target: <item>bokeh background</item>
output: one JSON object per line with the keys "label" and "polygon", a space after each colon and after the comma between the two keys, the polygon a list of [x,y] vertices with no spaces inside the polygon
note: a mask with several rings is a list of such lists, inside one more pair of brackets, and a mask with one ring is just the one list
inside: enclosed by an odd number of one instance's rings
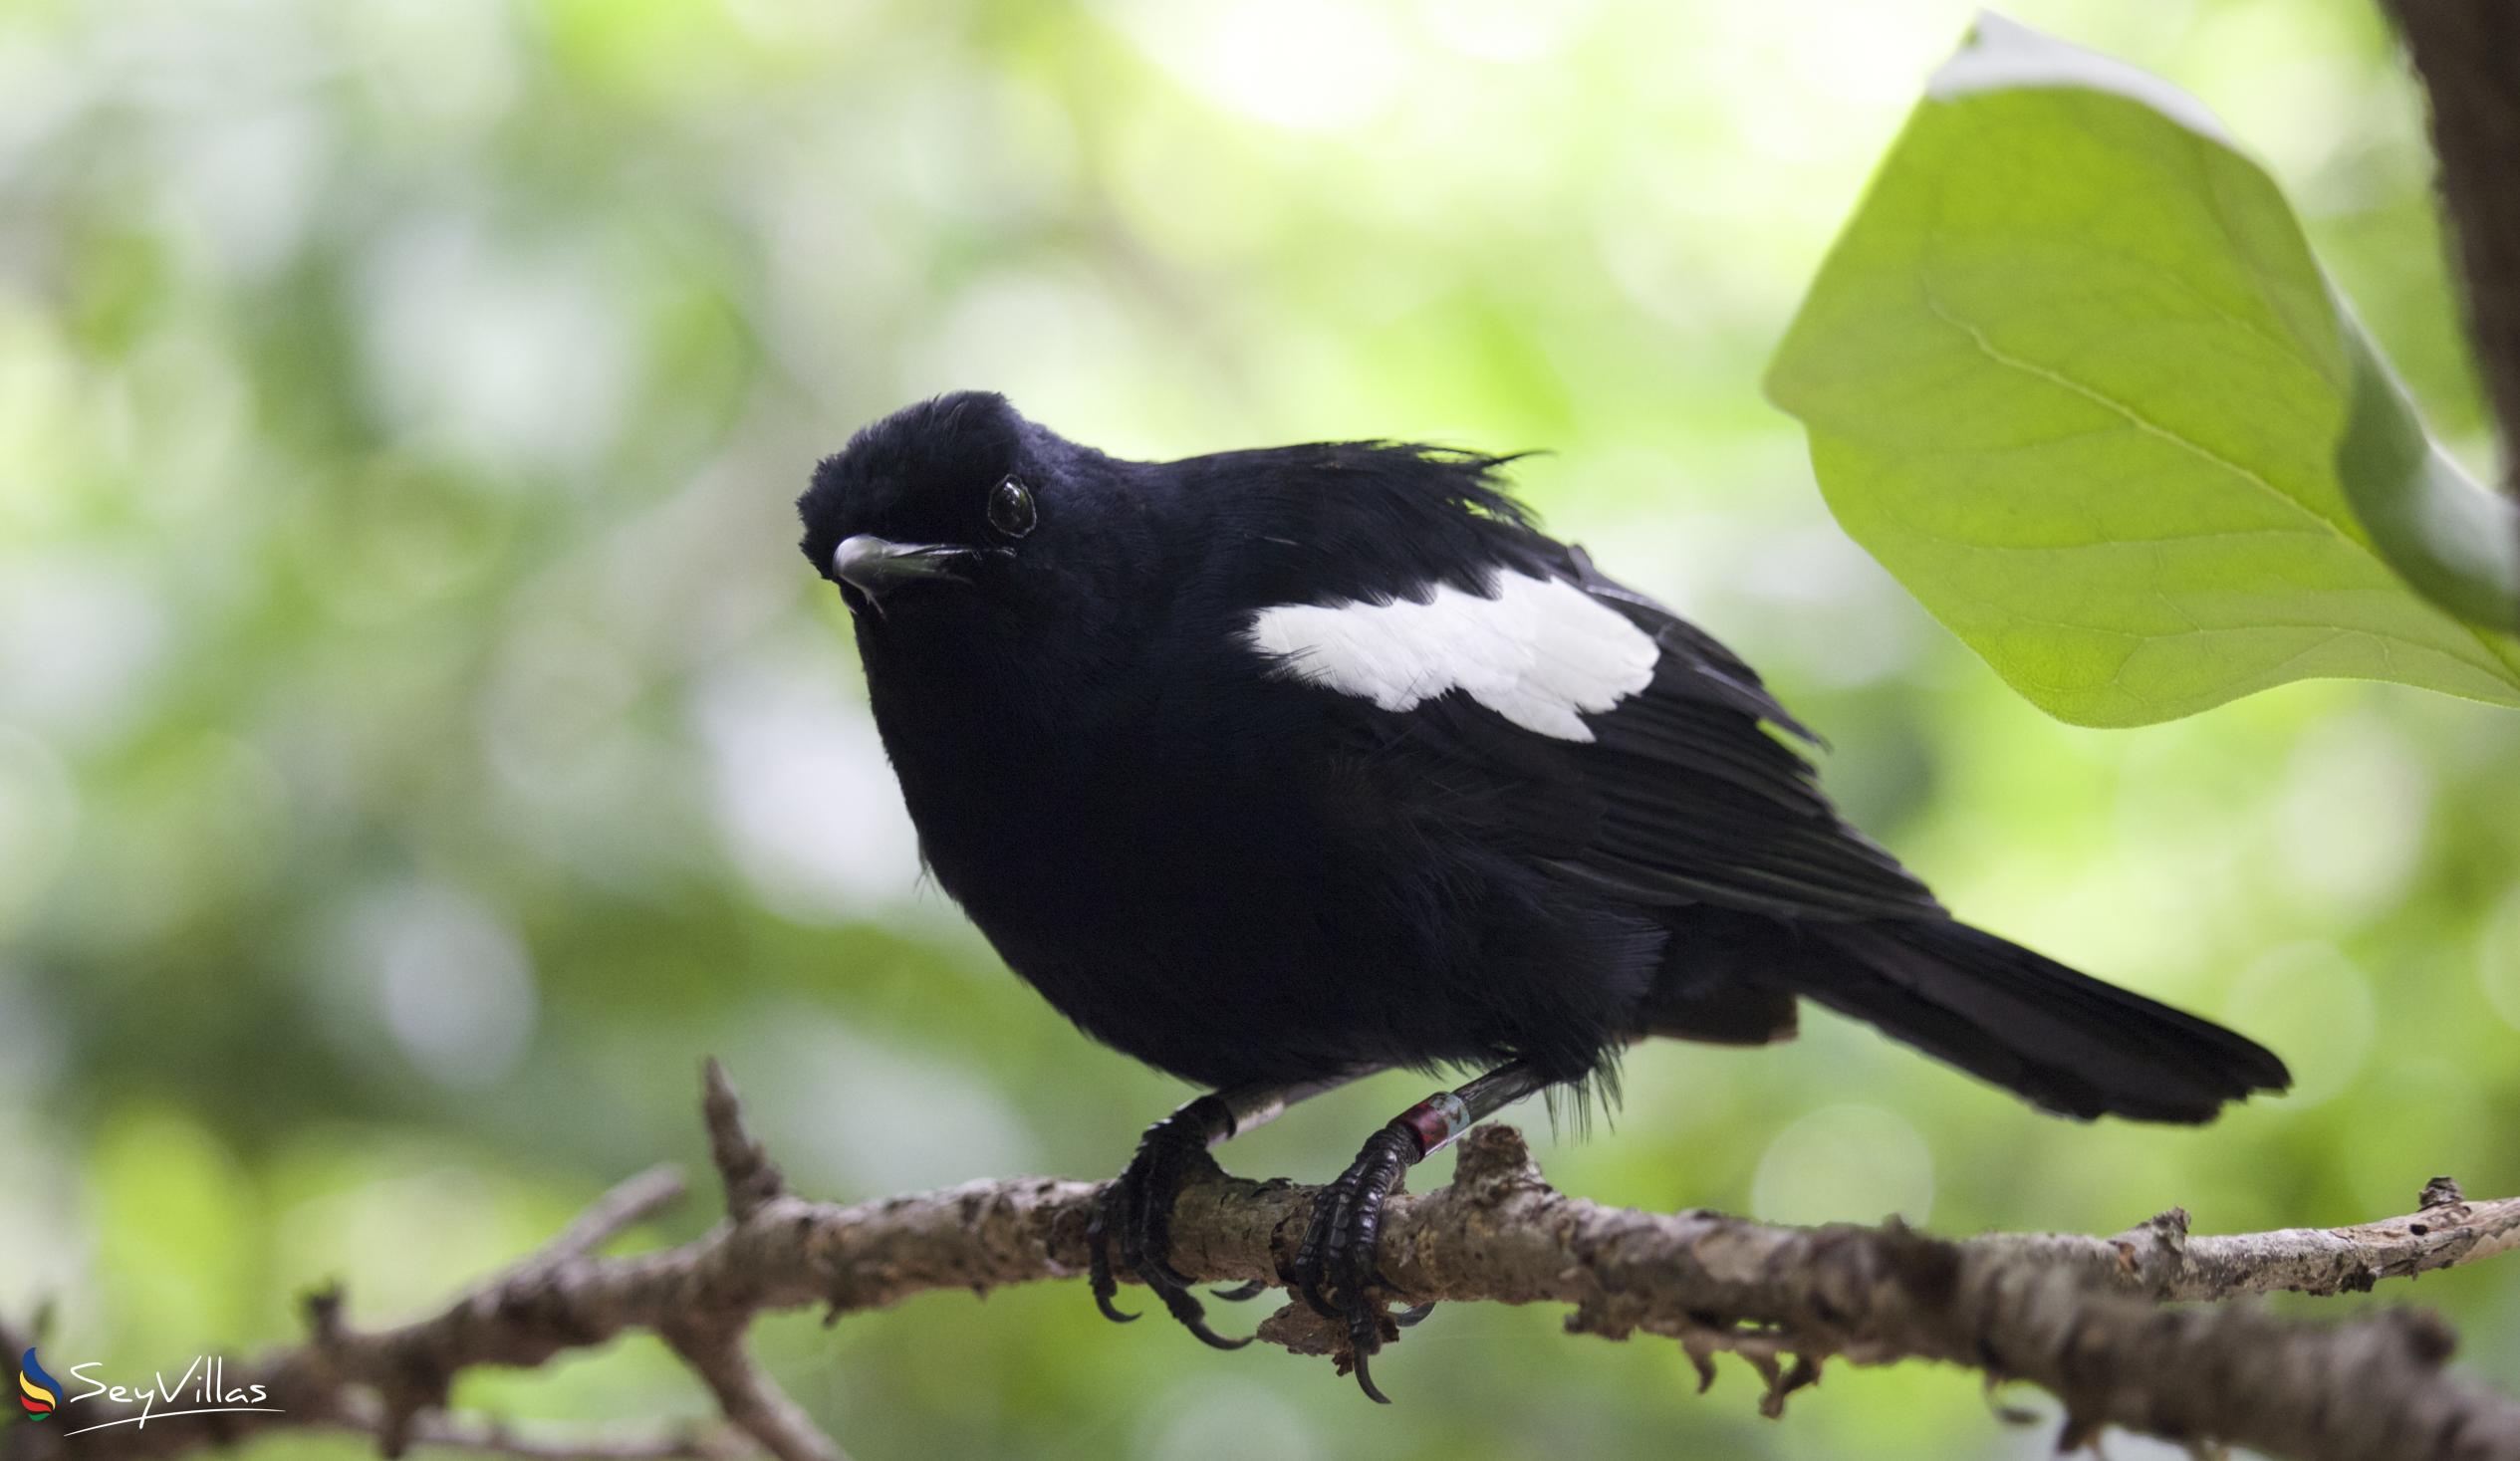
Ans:
{"label": "bokeh background", "polygon": [[[358,1319],[408,1316],[531,1247],[604,1185],[660,1157],[697,1162],[696,1064],[723,1055],[801,1187],[840,1200],[1017,1172],[1105,1175],[1179,1089],[1088,1044],[1006,974],[917,865],[864,702],[842,605],[794,554],[791,502],[813,461],[864,420],[941,388],[994,385],[1072,436],[1138,456],[1358,434],[1552,451],[1516,471],[1549,523],[1729,638],[1835,743],[1828,784],[1967,916],[2273,1043],[2301,1084],[2201,1131],[2059,1123],[1824,1015],[1781,1051],[1639,1050],[1612,1130],[1536,1138],[1558,1183],[1605,1202],[1820,1218],[2112,1231],[2176,1202],[2216,1231],[2401,1212],[2431,1174],[2520,1191],[2520,716],[2392,687],[2306,684],[2136,733],[2074,731],[2019,702],[1835,530],[1758,373],[1823,250],[1926,75],[1969,22],[1963,0],[1108,0],[1084,6],[978,1],[7,0],[0,7],[0,1307],[57,1306],[47,1351],[133,1370],[292,1338],[296,1295],[340,1277]],[[1321,1360],[1209,1352],[1157,1323],[1110,1329],[1074,1284],[763,1330],[772,1367],[858,1457],[2026,1457],[2054,1433],[2006,1427],[1966,1373],[1839,1370],[1770,1425],[1742,1368],[1701,1398],[1671,1345],[1561,1339],[1551,1311],[1451,1309],[1376,1363],[1398,1407],[1369,1406]],[[2485,459],[2429,202],[2418,99],[2363,0],[2020,0],[2018,16],[2178,79],[2267,159],[2438,427]],[[688,1376],[643,1341],[535,1373],[473,1375],[458,1399],[512,1415],[619,1421],[704,1412]],[[1321,1179],[1425,1081],[1394,1076],[1321,1101],[1230,1149],[1238,1170]],[[2451,1313],[2478,1373],[2520,1384],[2520,1266],[2485,1266],[2398,1292]],[[290,1438],[250,1455],[352,1457],[352,1442]],[[636,1239],[696,1232],[705,1203]]]}

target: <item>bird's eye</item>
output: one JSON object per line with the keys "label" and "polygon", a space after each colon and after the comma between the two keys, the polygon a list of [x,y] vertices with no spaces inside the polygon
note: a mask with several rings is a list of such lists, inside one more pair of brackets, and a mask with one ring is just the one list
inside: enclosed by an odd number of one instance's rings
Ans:
{"label": "bird's eye", "polygon": [[1023,484],[1010,477],[1000,482],[992,491],[988,500],[986,511],[988,521],[993,528],[1010,538],[1022,538],[1034,529],[1036,514],[1031,494]]}

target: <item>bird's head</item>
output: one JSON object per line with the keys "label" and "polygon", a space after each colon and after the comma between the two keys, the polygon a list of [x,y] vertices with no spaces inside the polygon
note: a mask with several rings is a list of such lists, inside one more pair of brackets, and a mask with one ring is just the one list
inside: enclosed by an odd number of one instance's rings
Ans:
{"label": "bird's head", "polygon": [[804,528],[801,548],[818,571],[838,585],[853,612],[889,616],[895,609],[928,598],[967,596],[1003,579],[1045,523],[1049,480],[1059,470],[1061,454],[1042,449],[1058,439],[1031,425],[999,394],[965,391],[914,404],[860,430],[844,450],[823,460],[798,505]]}

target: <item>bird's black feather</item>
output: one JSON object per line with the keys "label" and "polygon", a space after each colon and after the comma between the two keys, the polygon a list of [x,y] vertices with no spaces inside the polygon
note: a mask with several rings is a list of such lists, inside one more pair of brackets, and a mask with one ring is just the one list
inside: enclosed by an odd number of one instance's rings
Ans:
{"label": "bird's black feather", "polygon": [[[969,550],[956,582],[908,585],[856,618],[874,711],[931,866],[1016,971],[1097,1039],[1209,1086],[1327,1080],[1362,1068],[1529,1061],[1553,1081],[1597,1079],[1623,1044],[1644,1033],[1756,1042],[1790,1032],[1798,998],[1814,999],[2063,1113],[2200,1121],[2222,1100],[2285,1083],[2281,1063],[2248,1041],[1954,922],[1921,883],[1835,814],[1794,742],[1814,739],[1729,649],[1542,532],[1497,480],[1502,458],[1383,442],[1326,443],[1150,463],[1117,459],[1057,437],[992,395],[963,393],[916,406],[870,427],[821,467],[802,503],[806,554],[828,575],[838,545],[856,534]],[[1258,616],[1290,605],[1355,616],[1377,608],[1449,604],[1470,635],[1509,592],[1528,593],[1650,659],[1649,678],[1582,687],[1608,708],[1520,707],[1519,682],[1481,695],[1469,674],[1359,686],[1389,668],[1364,655],[1354,685],[1256,647]],[[1025,482],[1040,516],[1020,544],[991,536],[982,504],[1008,476]],[[1496,645],[1454,645],[1482,664]],[[1599,609],[1564,609],[1567,588]]]}

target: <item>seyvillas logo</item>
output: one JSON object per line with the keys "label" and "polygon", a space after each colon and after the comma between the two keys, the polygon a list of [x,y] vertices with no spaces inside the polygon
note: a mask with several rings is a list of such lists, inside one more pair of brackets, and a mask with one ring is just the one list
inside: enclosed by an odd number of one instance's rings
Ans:
{"label": "seyvillas logo", "polygon": [[29,1418],[40,1421],[52,1414],[60,1402],[59,1384],[38,1362],[35,1347],[29,1347],[22,1356],[19,1379],[20,1401]]}
{"label": "seyvillas logo", "polygon": [[259,1383],[229,1384],[222,1356],[199,1355],[171,1379],[163,1369],[152,1373],[146,1385],[115,1384],[96,1376],[101,1360],[69,1365],[67,1373],[75,1388],[65,1395],[64,1386],[39,1364],[33,1347],[22,1358],[19,1383],[21,1403],[30,1418],[40,1420],[59,1412],[73,1425],[62,1433],[65,1437],[126,1425],[143,1429],[150,1421],[185,1416],[250,1411],[281,1413],[281,1407],[269,1404],[268,1388]]}

